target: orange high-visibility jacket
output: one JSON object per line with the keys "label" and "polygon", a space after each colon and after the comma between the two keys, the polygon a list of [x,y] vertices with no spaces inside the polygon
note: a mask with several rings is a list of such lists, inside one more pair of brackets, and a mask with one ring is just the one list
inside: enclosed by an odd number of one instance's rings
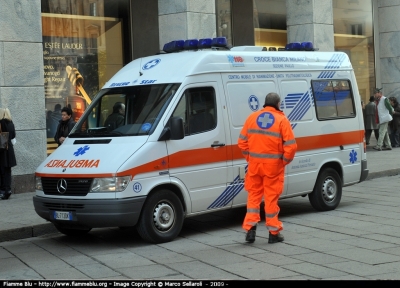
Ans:
{"label": "orange high-visibility jacket", "polygon": [[258,163],[280,164],[287,165],[293,160],[297,147],[293,131],[290,123],[283,112],[272,107],[267,106],[262,110],[252,113],[247,119],[240,133],[238,141],[238,145],[247,161]]}

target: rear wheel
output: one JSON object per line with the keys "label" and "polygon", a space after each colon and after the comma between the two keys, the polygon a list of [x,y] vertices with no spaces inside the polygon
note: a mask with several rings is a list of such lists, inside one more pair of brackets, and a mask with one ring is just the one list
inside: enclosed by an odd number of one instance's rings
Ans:
{"label": "rear wheel", "polygon": [[144,206],[137,226],[137,230],[142,239],[152,243],[158,243],[169,242],[176,238],[182,229],[184,218],[184,212],[182,204],[178,196],[170,190],[159,190],[148,197]]}
{"label": "rear wheel", "polygon": [[59,232],[68,236],[81,236],[87,234],[90,230],[91,232],[91,228],[71,228],[69,227],[67,228],[59,224],[55,224],[54,222],[54,224],[56,228]]}
{"label": "rear wheel", "polygon": [[319,211],[325,211],[334,210],[339,204],[341,199],[342,193],[342,182],[340,177],[336,170],[332,168],[327,168],[322,170],[318,176],[314,189],[312,193],[308,194],[309,200],[313,208]]}

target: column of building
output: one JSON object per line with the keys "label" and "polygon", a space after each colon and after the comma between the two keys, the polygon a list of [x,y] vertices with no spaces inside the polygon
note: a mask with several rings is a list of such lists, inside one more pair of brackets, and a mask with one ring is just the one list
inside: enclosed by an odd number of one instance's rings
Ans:
{"label": "column of building", "polygon": [[0,18],[0,107],[9,107],[16,130],[16,136],[17,142],[14,148],[17,160],[17,166],[12,169],[13,180],[12,189],[14,193],[34,191],[34,172],[39,164],[45,159],[46,155],[45,106],[44,102],[43,69],[43,59],[40,0],[20,1],[5,0],[1,1]]}
{"label": "column of building", "polygon": [[286,0],[287,14],[287,22],[288,42],[299,42],[310,41],[314,43],[314,47],[319,48],[319,51],[334,51],[334,41],[333,18],[332,0],[299,0],[295,1],[291,0]]}
{"label": "column of building", "polygon": [[377,25],[378,36],[375,43],[377,55],[377,62],[378,74],[380,71],[380,81],[378,81],[378,85],[383,87],[383,92],[386,97],[396,96],[400,101],[400,33],[399,29],[400,25],[400,0],[393,0],[389,1],[378,1],[378,21]]}
{"label": "column of building", "polygon": [[184,39],[182,40],[189,39],[209,38],[216,37],[216,25],[215,4],[215,0],[204,0],[200,1],[186,0],[181,0],[169,1],[159,0],[158,3],[159,15],[160,45],[160,49],[162,49],[164,44],[173,40]]}

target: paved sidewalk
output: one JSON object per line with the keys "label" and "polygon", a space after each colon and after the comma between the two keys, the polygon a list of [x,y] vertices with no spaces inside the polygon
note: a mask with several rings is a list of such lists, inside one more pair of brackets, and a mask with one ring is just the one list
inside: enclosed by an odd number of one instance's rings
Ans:
{"label": "paved sidewalk", "polygon": [[[8,201],[0,201],[0,242],[39,236],[57,231],[52,224],[39,217],[34,210],[32,199],[34,192],[26,192],[28,193],[17,194],[13,194]],[[376,144],[376,139],[371,139],[371,143],[367,148],[367,155],[369,174],[367,181],[374,178],[389,176],[400,174],[400,148],[395,148],[390,151],[376,151],[371,148]]]}

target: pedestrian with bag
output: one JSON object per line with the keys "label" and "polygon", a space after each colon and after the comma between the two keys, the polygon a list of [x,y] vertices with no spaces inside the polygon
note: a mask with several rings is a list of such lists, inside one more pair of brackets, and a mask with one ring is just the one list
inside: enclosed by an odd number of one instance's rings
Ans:
{"label": "pedestrian with bag", "polygon": [[247,212],[242,226],[246,233],[246,242],[252,243],[255,241],[257,224],[260,220],[260,204],[264,196],[266,226],[269,231],[269,238],[268,243],[273,243],[282,242],[285,238],[279,233],[283,228],[282,224],[278,219],[279,210],[278,202],[279,198],[283,191],[284,177],[284,167],[292,161],[297,150],[297,146],[291,124],[284,114],[279,108],[281,103],[280,96],[276,93],[268,93],[265,99],[264,109],[253,113],[248,117],[240,133],[238,141],[238,145],[242,152],[248,163],[248,167],[245,179],[245,188],[248,192],[247,207]]}
{"label": "pedestrian with bag", "polygon": [[0,108],[0,123],[1,133],[8,132],[8,137],[6,146],[0,147],[0,199],[5,200],[9,199],[12,193],[11,186],[11,168],[17,165],[14,151],[14,147],[15,139],[16,134],[14,125],[12,121],[11,114],[8,108]]}
{"label": "pedestrian with bag", "polygon": [[59,120],[59,122],[54,139],[58,145],[59,147],[63,143],[75,125],[76,123],[73,121],[72,116],[72,109],[68,107],[64,107],[61,111],[61,120]]}
{"label": "pedestrian with bag", "polygon": [[389,101],[386,97],[382,95],[382,88],[375,88],[375,98],[377,109],[376,121],[379,126],[379,136],[377,144],[373,149],[380,151],[385,150],[392,150],[392,148],[389,137],[388,130],[388,123],[393,120],[392,115],[394,110]]}

